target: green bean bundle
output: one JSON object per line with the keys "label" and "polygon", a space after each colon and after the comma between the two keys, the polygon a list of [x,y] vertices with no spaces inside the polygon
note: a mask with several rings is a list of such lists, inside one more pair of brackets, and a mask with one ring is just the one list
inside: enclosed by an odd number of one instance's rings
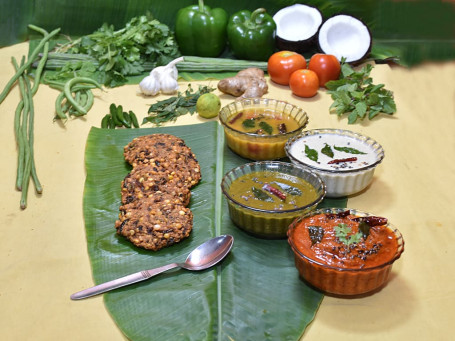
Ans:
{"label": "green bean bundle", "polygon": [[[4,100],[17,80],[20,90],[21,99],[16,108],[14,120],[14,125],[16,140],[18,147],[18,157],[16,181],[16,188],[21,192],[20,207],[24,210],[27,206],[27,200],[30,178],[33,180],[36,192],[42,194],[42,186],[37,175],[34,157],[34,106],[33,97],[37,91],[41,80],[41,76],[47,59],[49,48],[49,40],[59,32],[59,28],[49,33],[41,28],[29,24],[30,28],[43,34],[43,38],[35,49],[31,53],[27,61],[24,55],[19,66],[14,56],[12,62],[16,72],[6,85],[0,95],[0,104]],[[32,86],[27,71],[40,52],[42,49],[43,51],[34,75],[34,82]]]}
{"label": "green bean bundle", "polygon": [[94,88],[103,88],[98,82],[91,78],[85,77],[75,77],[67,81],[63,86],[59,83],[48,83],[51,87],[59,89],[61,91],[56,100],[55,104],[56,114],[56,118],[63,119],[67,118],[66,112],[67,113],[72,116],[81,116],[86,115],[91,108],[94,102],[94,96],[91,90]]}

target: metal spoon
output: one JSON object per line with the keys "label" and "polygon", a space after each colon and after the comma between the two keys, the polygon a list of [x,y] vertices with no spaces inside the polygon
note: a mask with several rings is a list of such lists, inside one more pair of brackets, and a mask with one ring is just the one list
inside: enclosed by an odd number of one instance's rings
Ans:
{"label": "metal spoon", "polygon": [[75,293],[70,296],[72,300],[77,300],[90,297],[96,295],[121,287],[148,279],[165,271],[179,267],[188,270],[204,270],[216,264],[224,258],[228,254],[232,247],[234,239],[231,235],[222,235],[207,241],[196,248],[189,254],[184,263],[172,263],[164,266],[149,270],[145,270],[116,279],[98,285]]}

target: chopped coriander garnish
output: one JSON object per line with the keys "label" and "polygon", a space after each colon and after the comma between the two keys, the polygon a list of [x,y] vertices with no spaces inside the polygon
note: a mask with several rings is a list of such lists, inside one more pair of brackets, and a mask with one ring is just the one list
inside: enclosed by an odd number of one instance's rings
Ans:
{"label": "chopped coriander garnish", "polygon": [[351,233],[351,229],[347,224],[341,223],[334,227],[335,235],[340,241],[342,243],[349,247],[352,244],[360,242],[363,233],[359,232],[349,235],[350,231]]}

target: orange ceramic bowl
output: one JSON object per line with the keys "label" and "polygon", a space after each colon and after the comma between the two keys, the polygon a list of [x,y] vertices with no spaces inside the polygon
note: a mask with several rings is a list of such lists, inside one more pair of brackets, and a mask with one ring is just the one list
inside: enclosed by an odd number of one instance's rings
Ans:
{"label": "orange ceramic bowl", "polygon": [[[304,110],[284,101],[262,98],[252,98],[248,99],[236,101],[222,108],[219,114],[220,121],[224,128],[225,136],[228,147],[237,154],[245,158],[252,160],[273,160],[282,158],[286,156],[285,145],[288,140],[302,131],[308,123],[308,116]],[[285,133],[270,135],[262,135],[240,131],[231,127],[228,123],[238,114],[245,111],[254,111],[257,110],[264,110],[268,112],[289,116],[297,122],[298,127]]]}
{"label": "orange ceramic bowl", "polygon": [[[377,229],[387,229],[388,236],[396,241],[396,246],[390,250],[390,255],[382,262],[378,257],[376,263],[372,266],[367,265],[363,267],[355,266],[356,267],[334,265],[311,254],[321,252],[314,250],[310,252],[310,248],[317,247],[317,242],[313,245],[308,244],[304,248],[299,240],[302,235],[303,230],[309,230],[318,224],[316,219],[321,215],[335,215],[341,212],[345,212],[349,209],[331,208],[327,209],[318,209],[302,216],[294,221],[290,226],[287,232],[288,240],[295,257],[295,265],[301,278],[314,287],[326,293],[338,295],[358,295],[372,292],[380,288],[387,282],[393,264],[401,255],[404,250],[404,241],[400,232],[389,223],[374,228]],[[350,209],[350,214],[356,219],[366,217],[374,217],[371,214],[356,210]],[[348,252],[353,257],[359,257],[357,246]],[[374,254],[375,250],[363,250],[362,254],[369,255]],[[320,242],[321,246],[326,242],[324,236]],[[337,263],[339,255],[334,263]],[[328,254],[330,254],[330,248]]]}

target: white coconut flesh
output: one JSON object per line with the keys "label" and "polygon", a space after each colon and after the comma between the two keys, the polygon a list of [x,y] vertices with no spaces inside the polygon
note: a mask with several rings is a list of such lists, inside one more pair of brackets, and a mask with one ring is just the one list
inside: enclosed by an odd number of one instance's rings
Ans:
{"label": "white coconut flesh", "polygon": [[359,20],[347,15],[337,15],[325,21],[320,28],[318,39],[319,45],[322,51],[326,54],[331,54],[337,57],[340,61],[342,57],[346,57],[346,62],[353,62],[362,59],[368,51],[371,45],[371,36],[367,27]]}
{"label": "white coconut flesh", "polygon": [[322,22],[322,15],[318,10],[312,7],[300,4],[296,4],[282,9],[275,14],[273,18],[277,26],[276,36],[289,41],[299,41],[306,40],[314,36],[317,32]]}

